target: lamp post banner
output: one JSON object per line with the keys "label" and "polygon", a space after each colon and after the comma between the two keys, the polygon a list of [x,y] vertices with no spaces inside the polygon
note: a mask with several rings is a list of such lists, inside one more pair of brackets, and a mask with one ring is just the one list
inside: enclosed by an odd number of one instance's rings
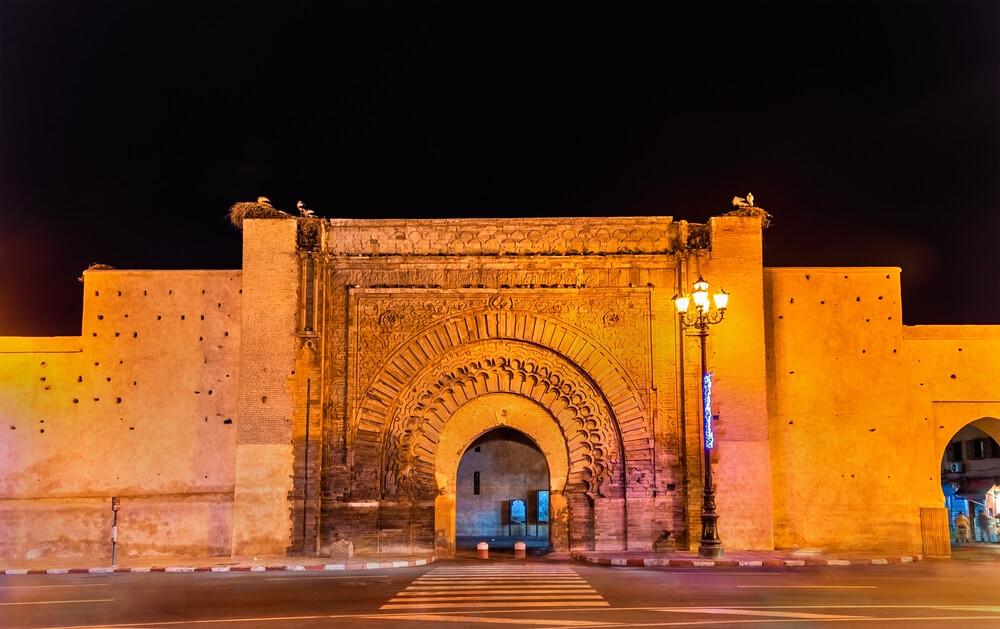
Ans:
{"label": "lamp post banner", "polygon": [[714,448],[714,433],[712,423],[712,388],[713,372],[703,374],[703,404],[704,426],[704,441],[706,450]]}

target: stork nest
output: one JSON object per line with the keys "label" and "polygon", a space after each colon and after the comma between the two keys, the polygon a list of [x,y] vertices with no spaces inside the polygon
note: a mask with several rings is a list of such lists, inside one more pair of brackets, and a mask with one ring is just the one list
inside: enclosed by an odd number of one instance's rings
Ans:
{"label": "stork nest", "polygon": [[321,234],[323,219],[316,217],[302,217],[294,216],[282,211],[278,210],[269,204],[263,204],[256,202],[237,202],[229,209],[228,218],[233,225],[242,230],[244,219],[295,219],[297,224],[297,246],[299,250],[318,251],[320,247]]}
{"label": "stork nest", "polygon": [[733,211],[723,214],[723,216],[732,216],[758,218],[761,222],[761,228],[766,230],[771,224],[771,215],[761,207],[744,204],[739,206]]}
{"label": "stork nest", "polygon": [[237,202],[229,209],[228,216],[233,225],[242,230],[243,221],[247,219],[281,219],[290,218],[290,215],[269,205],[260,204],[256,202]]}
{"label": "stork nest", "polygon": [[323,219],[315,217],[302,217],[297,219],[297,245],[300,250],[311,251],[318,251],[320,248],[320,236]]}

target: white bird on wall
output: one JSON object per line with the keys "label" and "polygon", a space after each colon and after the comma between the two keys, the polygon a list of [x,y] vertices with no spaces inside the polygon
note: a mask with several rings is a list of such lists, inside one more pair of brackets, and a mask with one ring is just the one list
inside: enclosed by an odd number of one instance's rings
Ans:
{"label": "white bird on wall", "polygon": [[753,206],[754,202],[754,198],[752,194],[748,192],[746,199],[748,205]]}
{"label": "white bird on wall", "polygon": [[297,201],[297,207],[300,213],[304,217],[313,217],[315,214],[313,210],[309,209],[303,201]]}
{"label": "white bird on wall", "polygon": [[273,207],[270,201],[267,197],[261,196],[260,195],[257,199],[257,203],[258,205],[269,206]]}

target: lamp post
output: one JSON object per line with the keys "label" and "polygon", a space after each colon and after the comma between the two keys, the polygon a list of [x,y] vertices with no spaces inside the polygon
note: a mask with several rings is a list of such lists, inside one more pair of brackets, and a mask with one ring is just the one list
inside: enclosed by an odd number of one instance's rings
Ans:
{"label": "lamp post", "polygon": [[[709,326],[723,321],[728,301],[729,294],[720,289],[714,296],[715,309],[709,303],[708,282],[699,276],[691,295],[683,294],[675,296],[674,301],[677,308],[682,328],[693,329],[700,340],[702,381],[702,405],[704,444],[704,490],[701,514],[702,532],[698,550],[699,558],[718,559],[724,557],[724,550],[719,536],[717,523],[719,516],[715,510],[715,489],[713,483],[711,463],[711,450],[714,446],[714,436],[711,413],[711,375],[707,370],[706,340]],[[694,308],[690,308],[693,300]]]}

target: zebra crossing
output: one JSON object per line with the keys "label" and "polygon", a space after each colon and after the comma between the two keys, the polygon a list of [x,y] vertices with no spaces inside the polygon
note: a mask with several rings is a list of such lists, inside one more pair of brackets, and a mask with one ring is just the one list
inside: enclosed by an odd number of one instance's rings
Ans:
{"label": "zebra crossing", "polygon": [[434,610],[467,608],[484,609],[538,608],[571,606],[575,608],[588,607],[608,607],[609,603],[569,566],[534,564],[518,562],[476,565],[444,565],[436,567],[416,580],[382,606],[381,610]]}

